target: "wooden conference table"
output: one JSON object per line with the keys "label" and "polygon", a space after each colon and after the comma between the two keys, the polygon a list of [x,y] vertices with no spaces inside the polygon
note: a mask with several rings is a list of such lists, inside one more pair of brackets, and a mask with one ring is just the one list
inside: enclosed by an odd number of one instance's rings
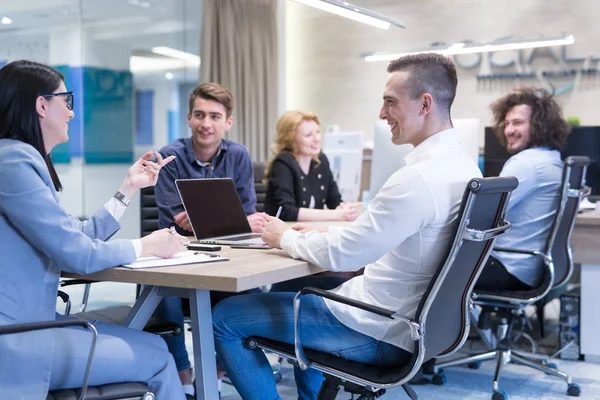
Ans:
{"label": "wooden conference table", "polygon": [[142,329],[156,308],[163,296],[172,295],[190,299],[190,305],[197,398],[201,400],[213,400],[218,399],[217,379],[210,299],[209,292],[213,290],[232,292],[239,292],[324,271],[305,261],[291,259],[283,251],[275,249],[263,250],[232,249],[225,245],[218,253],[230,261],[200,264],[193,264],[135,270],[119,267],[84,276],[80,275],[63,273],[65,277],[138,284],[146,285],[123,325],[136,329]]}
{"label": "wooden conference table", "polygon": [[[213,400],[218,398],[214,343],[209,291],[214,290],[232,292],[239,292],[320,272],[319,268],[305,261],[291,259],[281,250],[260,250],[232,249],[224,245],[219,253],[230,261],[135,270],[123,268],[115,268],[89,275],[62,274],[66,277],[82,278],[100,281],[108,281],[141,284],[145,287],[124,324],[134,329],[142,329],[154,311],[163,296],[170,295],[189,298],[190,302],[197,398],[201,400]],[[581,353],[600,359],[600,333],[600,319],[596,316],[595,305],[600,304],[600,264],[600,213],[591,211],[578,215],[571,241],[575,262],[582,264],[581,325]],[[311,226],[345,225],[349,223],[331,222],[310,223]]]}

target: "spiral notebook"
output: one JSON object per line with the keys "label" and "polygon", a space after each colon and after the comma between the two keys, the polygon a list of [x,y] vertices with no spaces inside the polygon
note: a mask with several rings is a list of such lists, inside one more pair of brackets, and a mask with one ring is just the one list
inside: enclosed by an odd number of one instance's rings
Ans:
{"label": "spiral notebook", "polygon": [[123,265],[124,268],[137,269],[159,267],[182,265],[186,264],[207,263],[225,261],[230,260],[217,254],[209,254],[192,251],[185,251],[175,254],[174,258],[146,257],[141,257],[132,263]]}

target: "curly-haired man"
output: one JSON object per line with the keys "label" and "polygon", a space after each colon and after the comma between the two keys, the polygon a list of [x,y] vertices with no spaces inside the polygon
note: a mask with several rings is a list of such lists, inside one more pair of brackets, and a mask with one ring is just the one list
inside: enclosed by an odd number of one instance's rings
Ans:
{"label": "curly-haired man", "polygon": [[[563,118],[560,106],[556,102],[552,94],[543,89],[525,87],[503,97],[492,104],[491,109],[493,114],[496,134],[501,142],[513,156],[506,162],[499,176],[516,176],[519,181],[519,187],[512,193],[506,218],[514,225],[509,233],[498,238],[495,247],[542,250],[548,238],[559,200],[563,165],[560,153],[570,131],[569,126]],[[543,264],[539,257],[507,252],[493,252],[477,283],[476,288],[500,288],[510,290],[521,290],[539,286],[544,278]]]}

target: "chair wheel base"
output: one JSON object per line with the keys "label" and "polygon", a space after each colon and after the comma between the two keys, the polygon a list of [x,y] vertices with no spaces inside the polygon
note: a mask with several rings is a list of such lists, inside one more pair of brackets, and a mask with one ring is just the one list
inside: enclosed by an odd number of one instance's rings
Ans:
{"label": "chair wheel base", "polygon": [[436,374],[431,378],[431,383],[440,386],[446,383],[447,379],[444,373],[440,372]]}
{"label": "chair wheel base", "polygon": [[480,368],[481,364],[481,362],[474,362],[467,364],[467,366],[470,369],[475,369],[475,370]]}
{"label": "chair wheel base", "polygon": [[279,383],[282,379],[282,376],[280,372],[274,372],[273,374],[275,381],[275,382]]}
{"label": "chair wheel base", "polygon": [[582,391],[581,387],[578,384],[572,383],[568,385],[567,395],[574,397],[579,397]]}
{"label": "chair wheel base", "polygon": [[549,363],[547,364],[546,365],[546,366],[555,370],[558,370],[558,367],[556,363]]}
{"label": "chair wheel base", "polygon": [[492,400],[508,400],[508,397],[504,391],[495,391],[492,397]]}

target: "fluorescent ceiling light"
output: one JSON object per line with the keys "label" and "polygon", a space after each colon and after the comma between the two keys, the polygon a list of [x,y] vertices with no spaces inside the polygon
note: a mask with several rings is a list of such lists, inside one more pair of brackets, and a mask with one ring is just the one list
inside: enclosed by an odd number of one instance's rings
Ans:
{"label": "fluorescent ceiling light", "polygon": [[470,45],[468,46],[464,43],[457,43],[445,48],[393,54],[377,54],[366,56],[364,60],[368,62],[385,61],[391,61],[403,56],[427,53],[435,53],[448,56],[453,55],[493,52],[534,48],[558,46],[573,44],[575,41],[573,34],[559,38],[554,38],[531,41],[496,42],[480,45]]}
{"label": "fluorescent ceiling light", "polygon": [[0,19],[0,23],[5,25],[12,24],[13,20],[7,17],[3,17]]}
{"label": "fluorescent ceiling light", "polygon": [[142,8],[149,8],[151,7],[151,3],[145,1],[135,0],[129,0],[128,3],[133,6],[136,6]]}
{"label": "fluorescent ceiling light", "polygon": [[154,53],[186,61],[191,63],[194,65],[200,65],[200,56],[186,52],[185,52],[168,47],[154,47],[150,50]]}
{"label": "fluorescent ceiling light", "polygon": [[347,18],[373,26],[382,29],[389,30],[390,26],[393,25],[404,28],[405,27],[403,23],[389,18],[385,16],[372,11],[349,3],[345,1],[335,0],[292,0],[298,3],[309,6]]}
{"label": "fluorescent ceiling light", "polygon": [[179,59],[170,58],[154,57],[130,56],[130,69],[132,73],[149,73],[173,71],[189,68],[190,67],[189,63]]}

